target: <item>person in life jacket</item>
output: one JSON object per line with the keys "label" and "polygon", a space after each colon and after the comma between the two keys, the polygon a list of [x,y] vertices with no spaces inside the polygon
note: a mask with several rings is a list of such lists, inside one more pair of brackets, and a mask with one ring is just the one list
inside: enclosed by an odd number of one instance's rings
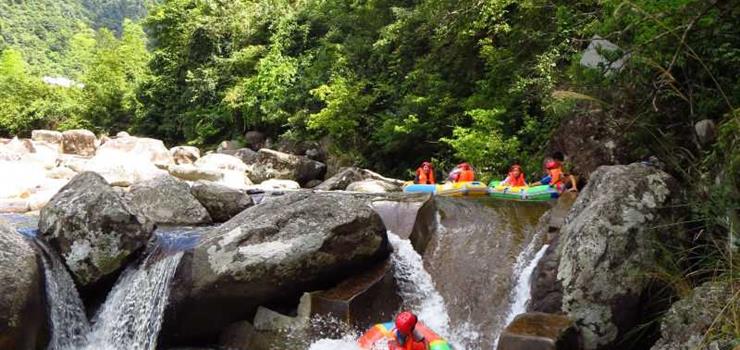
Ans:
{"label": "person in life jacket", "polygon": [[471,166],[465,162],[458,165],[450,174],[449,179],[453,182],[468,182],[475,181],[475,173]]}
{"label": "person in life jacket", "polygon": [[414,182],[416,184],[435,184],[436,182],[435,180],[434,169],[431,163],[426,161],[421,164],[421,166],[416,170],[416,174]]}
{"label": "person in life jacket", "polygon": [[510,169],[508,175],[505,180],[500,183],[500,185],[506,185],[514,187],[518,187],[527,186],[525,179],[525,175],[522,170],[521,166],[517,164],[513,164]]}
{"label": "person in life jacket", "polygon": [[[549,185],[554,188],[561,192],[565,192],[566,179],[566,175],[563,172],[561,163],[557,161],[553,160],[549,160],[545,162],[545,166],[547,174],[539,181],[531,185],[533,186],[542,185]],[[576,182],[574,176],[567,176],[570,180],[571,184],[571,188],[567,190],[573,192],[578,191]]]}
{"label": "person in life jacket", "polygon": [[395,323],[395,327],[394,331],[395,339],[389,341],[388,346],[389,350],[429,350],[429,344],[425,338],[417,331],[415,330],[418,320],[416,315],[408,311],[403,311],[396,316]]}

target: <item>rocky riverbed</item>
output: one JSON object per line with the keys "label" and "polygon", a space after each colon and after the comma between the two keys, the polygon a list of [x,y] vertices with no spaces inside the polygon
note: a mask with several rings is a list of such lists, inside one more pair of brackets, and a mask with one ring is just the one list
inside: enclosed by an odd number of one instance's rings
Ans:
{"label": "rocky riverbed", "polygon": [[[579,196],[563,196],[557,203],[541,204],[443,198],[399,193],[401,182],[364,169],[345,167],[326,179],[326,165],[307,157],[265,149],[238,148],[227,141],[215,152],[205,154],[190,146],[165,147],[162,141],[120,134],[109,139],[80,129],[63,133],[38,130],[31,140],[11,139],[0,144],[0,332],[0,349],[152,349],[187,348],[266,350],[275,348],[310,349],[350,349],[357,334],[374,322],[389,320],[400,308],[411,308],[458,349],[574,349],[597,350],[630,349],[732,349],[737,340],[721,338],[708,341],[703,337],[738,286],[727,282],[708,283],[671,305],[660,292],[662,285],[653,272],[661,257],[655,241],[681,245],[680,231],[660,229],[673,221],[681,194],[672,177],[649,163],[598,167],[591,175],[589,183]],[[645,336],[633,337],[636,329],[646,329]],[[664,315],[662,322],[654,322],[656,315]]]}

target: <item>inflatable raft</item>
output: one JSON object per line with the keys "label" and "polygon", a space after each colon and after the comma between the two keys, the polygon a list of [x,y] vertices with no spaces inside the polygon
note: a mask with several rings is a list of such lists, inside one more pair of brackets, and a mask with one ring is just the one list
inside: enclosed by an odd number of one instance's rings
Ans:
{"label": "inflatable raft", "polygon": [[492,181],[489,185],[489,195],[494,198],[511,200],[526,201],[546,201],[558,198],[560,193],[554,188],[547,185],[535,186],[531,187],[527,186],[516,187],[505,185],[500,185],[500,181]]}
{"label": "inflatable raft", "polygon": [[[372,327],[358,339],[358,343],[361,349],[365,350],[378,349],[375,343],[383,344],[387,344],[388,341],[395,340],[394,327],[393,322],[387,322],[385,323],[377,324]],[[444,339],[420,322],[416,324],[415,330],[423,336],[429,343],[429,350],[452,350],[451,345]],[[379,349],[385,349],[383,346]]]}
{"label": "inflatable raft", "polygon": [[471,182],[447,183],[434,185],[426,184],[416,184],[410,183],[403,187],[403,191],[409,193],[431,193],[436,195],[457,197],[474,196],[484,196],[488,194],[488,188],[484,183],[476,181]]}

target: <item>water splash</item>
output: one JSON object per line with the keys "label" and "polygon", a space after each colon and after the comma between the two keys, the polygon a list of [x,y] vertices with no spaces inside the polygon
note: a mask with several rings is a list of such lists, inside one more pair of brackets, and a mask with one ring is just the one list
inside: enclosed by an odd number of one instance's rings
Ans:
{"label": "water splash", "polygon": [[414,250],[410,241],[401,238],[393,233],[388,232],[388,238],[394,249],[391,257],[394,268],[394,276],[399,286],[401,296],[404,302],[404,306],[415,311],[420,320],[432,329],[441,334],[450,335],[450,320],[444,300],[435,287],[431,276],[424,268],[422,257]]}
{"label": "water splash", "polygon": [[538,240],[534,239],[523,252],[519,256],[514,270],[517,277],[516,285],[511,294],[510,300],[512,300],[509,310],[506,317],[495,335],[494,349],[496,349],[500,335],[503,329],[507,325],[518,315],[525,312],[530,299],[531,285],[531,277],[534,270],[541,259],[544,255],[549,245],[545,244],[531,257]]}
{"label": "water splash", "polygon": [[174,275],[183,253],[179,252],[154,261],[148,261],[149,257],[158,256],[153,253],[145,260],[139,268],[129,268],[122,275],[106,300],[100,311],[95,318],[93,330],[89,335],[86,350],[126,350],[131,349],[152,350],[156,348],[157,337],[160,329],[164,310],[169,296],[169,284]]}
{"label": "water splash", "polygon": [[35,239],[35,244],[41,251],[41,256],[44,268],[44,273],[51,331],[51,338],[48,346],[48,350],[63,350],[75,348],[83,345],[90,328],[82,302],[73,282],[72,278],[56,253],[51,250],[43,240]]}

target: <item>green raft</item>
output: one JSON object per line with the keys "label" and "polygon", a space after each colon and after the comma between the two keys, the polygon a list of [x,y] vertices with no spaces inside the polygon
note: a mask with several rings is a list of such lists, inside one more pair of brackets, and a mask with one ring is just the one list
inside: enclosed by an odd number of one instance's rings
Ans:
{"label": "green raft", "polygon": [[558,198],[560,194],[556,189],[548,185],[543,185],[531,187],[527,186],[518,187],[508,186],[501,186],[499,185],[501,181],[491,181],[489,184],[489,196],[493,198],[509,200],[524,201],[531,201],[536,202],[547,201]]}

